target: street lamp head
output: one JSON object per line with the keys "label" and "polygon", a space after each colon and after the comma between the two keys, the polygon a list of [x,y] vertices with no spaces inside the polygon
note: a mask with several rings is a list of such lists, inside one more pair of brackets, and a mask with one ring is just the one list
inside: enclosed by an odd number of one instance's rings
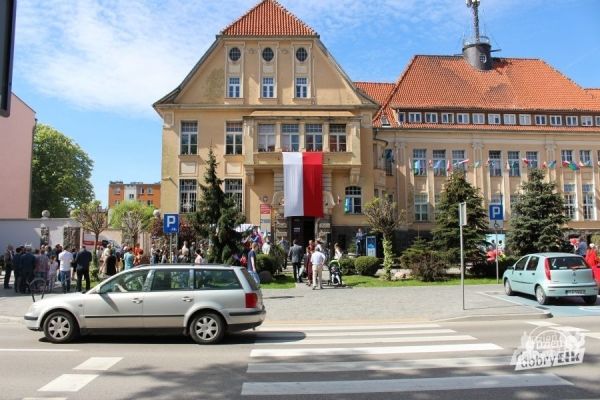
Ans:
{"label": "street lamp head", "polygon": [[42,218],[44,219],[48,219],[50,216],[50,212],[47,210],[43,210],[41,214]]}
{"label": "street lamp head", "polygon": [[160,216],[160,210],[156,209],[153,211],[153,215],[155,218],[159,218]]}

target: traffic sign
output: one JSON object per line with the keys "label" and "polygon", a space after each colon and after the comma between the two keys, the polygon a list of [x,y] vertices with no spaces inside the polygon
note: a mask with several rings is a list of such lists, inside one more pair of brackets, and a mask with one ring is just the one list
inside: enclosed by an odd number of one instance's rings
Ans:
{"label": "traffic sign", "polygon": [[165,234],[169,234],[178,233],[179,229],[179,215],[177,214],[164,214],[163,221],[163,231]]}
{"label": "traffic sign", "polygon": [[504,220],[503,215],[503,206],[500,204],[491,204],[493,205],[489,205],[489,219],[492,221],[502,221]]}

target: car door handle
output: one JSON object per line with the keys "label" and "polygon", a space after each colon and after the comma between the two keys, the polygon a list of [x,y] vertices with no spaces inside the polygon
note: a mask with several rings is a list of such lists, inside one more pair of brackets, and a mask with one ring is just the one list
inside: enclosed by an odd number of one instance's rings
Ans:
{"label": "car door handle", "polygon": [[185,302],[190,302],[194,299],[193,298],[186,296],[184,298],[183,296],[181,300]]}
{"label": "car door handle", "polygon": [[143,300],[139,298],[133,298],[131,301],[136,304],[138,304],[142,303]]}

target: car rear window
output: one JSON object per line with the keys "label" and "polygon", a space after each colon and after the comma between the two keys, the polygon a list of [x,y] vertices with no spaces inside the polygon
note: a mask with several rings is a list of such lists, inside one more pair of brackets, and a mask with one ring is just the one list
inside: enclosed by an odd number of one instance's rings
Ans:
{"label": "car rear window", "polygon": [[224,290],[241,289],[242,287],[233,270],[220,270],[196,270],[194,276],[194,289],[211,290]]}
{"label": "car rear window", "polygon": [[585,260],[581,257],[573,257],[575,256],[570,257],[566,256],[567,257],[557,257],[549,258],[550,264],[550,269],[553,270],[578,269],[588,269],[589,267],[585,262]]}
{"label": "car rear window", "polygon": [[249,285],[250,285],[251,289],[255,291],[259,289],[259,287],[254,279],[249,273],[246,268],[242,268],[241,271]]}

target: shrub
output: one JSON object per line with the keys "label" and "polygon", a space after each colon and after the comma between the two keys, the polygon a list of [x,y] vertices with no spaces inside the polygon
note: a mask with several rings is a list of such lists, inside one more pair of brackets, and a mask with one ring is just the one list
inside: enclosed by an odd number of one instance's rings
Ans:
{"label": "shrub", "polygon": [[380,268],[381,262],[377,257],[367,256],[360,256],[355,259],[354,265],[357,273],[364,276],[374,276],[378,269]]}
{"label": "shrub", "polygon": [[[491,261],[493,262],[488,262],[476,264],[471,267],[469,271],[472,275],[477,277],[494,278],[496,277],[496,266],[495,261]],[[504,273],[508,266],[512,266],[520,257],[510,255],[509,256],[500,257],[498,263],[499,277],[502,277],[503,273]]]}
{"label": "shrub", "polygon": [[442,252],[432,250],[424,239],[419,238],[408,248],[400,258],[402,267],[406,269],[410,269],[413,277],[421,281],[428,282],[446,280],[447,256]]}
{"label": "shrub", "polygon": [[354,259],[348,258],[349,257],[344,257],[339,260],[340,268],[342,275],[355,275],[356,273],[355,264]]}
{"label": "shrub", "polygon": [[277,259],[270,255],[263,254],[259,254],[256,259],[258,267],[258,271],[259,273],[263,271],[270,271],[271,275],[275,275],[278,269],[277,266]]}
{"label": "shrub", "polygon": [[275,261],[276,266],[276,270],[279,274],[285,266],[286,264],[287,255],[285,253],[282,247],[276,244],[272,244],[271,249],[269,255],[273,257]]}

